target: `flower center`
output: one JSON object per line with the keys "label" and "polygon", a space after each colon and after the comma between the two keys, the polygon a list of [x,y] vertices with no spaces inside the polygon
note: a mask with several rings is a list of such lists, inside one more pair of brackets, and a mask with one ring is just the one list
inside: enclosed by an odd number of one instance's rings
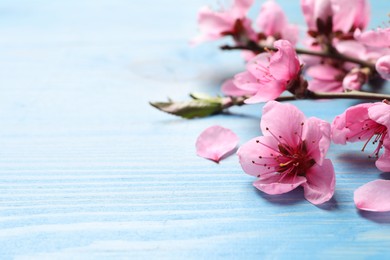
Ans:
{"label": "flower center", "polygon": [[363,146],[362,151],[364,151],[368,143],[373,139],[372,143],[373,145],[377,144],[377,147],[369,157],[378,157],[378,155],[383,146],[384,139],[387,133],[387,129],[385,126],[378,124],[374,127],[372,134]]}
{"label": "flower center", "polygon": [[278,146],[280,154],[279,161],[280,161],[279,166],[278,172],[282,174],[292,174],[296,176],[305,176],[307,170],[315,164],[315,161],[308,156],[306,145],[304,140],[296,149],[294,149],[284,144],[279,144]]}
{"label": "flower center", "polygon": [[364,125],[359,132],[352,136],[346,137],[347,142],[350,138],[354,138],[357,136],[359,140],[363,140],[365,139],[367,140],[364,145],[361,151],[364,152],[368,144],[372,141],[372,144],[377,146],[369,157],[378,157],[379,153],[383,146],[384,139],[388,132],[387,127],[384,126],[375,122],[375,121],[368,119],[364,124]]}
{"label": "flower center", "polygon": [[[254,164],[265,167],[266,171],[256,177],[268,178],[271,175],[277,174],[281,174],[279,181],[288,176],[294,179],[298,176],[306,176],[307,170],[313,166],[316,163],[314,159],[311,158],[310,153],[307,148],[306,143],[302,138],[302,130],[294,133],[296,135],[297,135],[300,141],[297,145],[289,145],[283,137],[284,136],[277,136],[272,133],[269,128],[265,128],[278,142],[277,147],[272,147],[266,144],[261,142],[259,139],[255,142],[268,148],[270,152],[269,154],[263,154],[258,156],[258,160],[251,162]],[[302,122],[301,126],[305,125]],[[313,143],[316,141],[312,141]]]}

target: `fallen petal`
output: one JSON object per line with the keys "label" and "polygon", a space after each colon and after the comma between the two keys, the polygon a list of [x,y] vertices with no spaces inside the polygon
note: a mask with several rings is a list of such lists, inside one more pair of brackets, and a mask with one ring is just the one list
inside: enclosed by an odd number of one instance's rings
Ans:
{"label": "fallen petal", "polygon": [[390,211],[390,180],[375,180],[364,185],[358,188],[354,193],[354,201],[357,208],[361,210],[372,211],[379,212]]}
{"label": "fallen petal", "polygon": [[238,138],[236,134],[229,129],[216,125],[217,126],[212,126],[203,131],[199,136],[196,142],[197,155],[214,161],[218,163],[222,157],[235,149],[238,143]]}

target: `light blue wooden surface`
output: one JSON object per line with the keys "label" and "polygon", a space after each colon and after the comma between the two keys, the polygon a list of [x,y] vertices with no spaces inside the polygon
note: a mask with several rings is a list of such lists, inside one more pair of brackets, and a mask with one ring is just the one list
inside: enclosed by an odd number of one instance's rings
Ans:
{"label": "light blue wooden surface", "polygon": [[[216,50],[217,44],[208,44],[193,48],[188,47],[188,40],[196,34],[196,13],[200,6],[208,3],[204,0],[128,1],[123,0],[55,1],[1,0],[0,6],[0,259],[189,258],[224,258],[247,259],[352,257],[357,258],[390,258],[390,214],[359,213],[353,205],[353,191],[362,184],[378,178],[390,178],[389,174],[380,173],[359,149],[362,145],[332,146],[328,157],[334,161],[337,179],[335,198],[319,208],[305,201],[301,189],[282,196],[266,196],[252,187],[253,178],[244,174],[234,155],[218,165],[196,156],[194,145],[197,135],[208,126],[217,124],[230,128],[239,135],[241,144],[260,134],[259,125],[261,106],[249,106],[232,110],[232,115],[221,115],[199,120],[184,120],[159,112],[148,105],[148,101],[164,99],[168,96],[184,100],[189,91],[217,92],[221,80],[244,68],[238,53],[223,53]],[[301,102],[294,103],[309,116],[317,116],[329,121],[354,102],[339,101]],[[372,27],[387,20],[388,1],[374,1]],[[292,22],[301,23],[298,1],[281,1]]]}

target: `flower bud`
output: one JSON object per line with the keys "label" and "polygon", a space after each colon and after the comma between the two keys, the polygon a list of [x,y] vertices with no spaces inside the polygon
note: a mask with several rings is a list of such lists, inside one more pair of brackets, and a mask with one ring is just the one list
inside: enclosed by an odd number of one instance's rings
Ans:
{"label": "flower bud", "polygon": [[353,70],[347,74],[344,78],[342,83],[343,87],[343,89],[348,90],[360,90],[364,84],[365,84],[368,79],[368,78],[367,74],[360,70]]}
{"label": "flower bud", "polygon": [[386,55],[378,59],[376,63],[376,69],[377,71],[383,79],[385,79],[390,80],[390,55]]}

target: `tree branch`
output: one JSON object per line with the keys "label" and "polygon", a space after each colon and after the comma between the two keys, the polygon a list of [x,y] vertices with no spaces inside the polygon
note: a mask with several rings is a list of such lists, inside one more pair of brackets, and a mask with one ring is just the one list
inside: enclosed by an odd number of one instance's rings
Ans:
{"label": "tree branch", "polygon": [[[302,54],[320,57],[327,58],[335,59],[347,62],[350,62],[361,65],[363,67],[368,67],[371,71],[375,72],[376,71],[375,66],[375,64],[339,53],[332,53],[313,51],[305,49],[299,48],[295,48],[297,54]],[[249,42],[247,45],[243,46],[236,46],[224,45],[220,47],[223,50],[249,50],[254,52],[259,53],[263,52],[267,50],[277,51],[277,48],[271,46],[259,45],[254,42]]]}

